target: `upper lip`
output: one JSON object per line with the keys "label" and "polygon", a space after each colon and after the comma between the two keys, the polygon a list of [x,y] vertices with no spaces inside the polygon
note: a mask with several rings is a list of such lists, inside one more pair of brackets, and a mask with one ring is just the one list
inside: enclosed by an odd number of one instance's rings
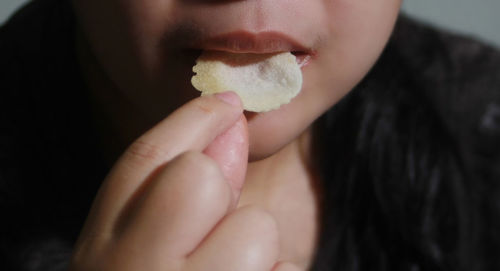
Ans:
{"label": "upper lip", "polygon": [[223,51],[235,53],[254,53],[258,54],[284,52],[297,52],[311,54],[312,50],[286,34],[279,32],[270,31],[255,33],[244,31],[237,31],[228,33],[211,36],[203,39],[193,46],[199,49],[208,50]]}

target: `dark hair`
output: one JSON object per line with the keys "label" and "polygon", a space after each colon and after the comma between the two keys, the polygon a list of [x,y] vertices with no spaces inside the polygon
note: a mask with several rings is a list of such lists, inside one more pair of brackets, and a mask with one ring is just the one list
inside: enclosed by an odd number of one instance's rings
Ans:
{"label": "dark hair", "polygon": [[372,271],[405,270],[411,271],[428,270],[500,270],[500,105],[493,110],[494,101],[500,102],[500,53],[471,41],[432,30],[402,17],[386,50],[374,68],[358,87],[317,122],[316,133],[320,156],[317,162],[322,172],[322,210],[321,231],[316,260],[312,270],[368,270]]}

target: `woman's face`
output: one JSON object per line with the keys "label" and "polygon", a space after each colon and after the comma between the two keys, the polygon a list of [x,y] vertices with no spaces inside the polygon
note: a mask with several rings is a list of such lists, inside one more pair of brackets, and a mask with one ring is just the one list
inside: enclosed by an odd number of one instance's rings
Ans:
{"label": "woman's face", "polygon": [[292,51],[302,58],[310,54],[311,59],[302,69],[304,81],[302,92],[291,103],[271,112],[249,115],[250,149],[251,158],[256,159],[268,156],[296,138],[316,119],[354,87],[365,75],[375,62],[389,38],[402,0],[169,0],[73,0],[83,31],[97,60],[105,73],[117,87],[122,95],[149,118],[159,120],[188,100],[200,95],[190,84],[193,63],[202,50],[214,49],[236,52],[267,53],[277,51]]}

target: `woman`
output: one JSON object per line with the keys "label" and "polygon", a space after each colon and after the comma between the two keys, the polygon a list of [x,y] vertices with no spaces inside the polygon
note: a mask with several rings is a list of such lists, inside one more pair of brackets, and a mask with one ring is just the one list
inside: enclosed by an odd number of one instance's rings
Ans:
{"label": "woman", "polygon": [[[71,6],[64,0],[36,0],[4,26],[0,35],[6,89],[2,95],[2,122],[8,124],[2,134],[2,211],[7,219],[2,228],[2,253],[12,269],[30,270],[57,269],[90,270],[495,270],[499,265],[495,252],[499,249],[498,165],[500,58],[498,51],[462,38],[440,33],[401,17],[396,25],[401,0],[351,1],[166,1],[74,0]],[[265,53],[287,51],[313,59],[302,68],[304,83],[301,93],[289,104],[265,114],[243,113],[239,99],[231,92],[200,98],[189,82],[193,62],[202,50],[215,50],[243,53]],[[95,195],[93,206],[87,219],[88,208]]]}

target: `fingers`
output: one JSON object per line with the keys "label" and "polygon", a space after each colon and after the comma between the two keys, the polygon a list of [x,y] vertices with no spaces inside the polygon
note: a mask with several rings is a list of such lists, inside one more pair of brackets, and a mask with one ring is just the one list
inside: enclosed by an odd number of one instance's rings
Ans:
{"label": "fingers", "polygon": [[188,103],[138,139],[119,160],[101,188],[75,251],[75,262],[85,263],[90,262],[101,268],[89,268],[107,270],[163,270],[167,267],[179,270],[273,270],[277,268],[287,271],[288,265],[275,266],[279,253],[279,247],[277,223],[270,214],[254,207],[244,207],[229,213],[235,205],[234,198],[238,197],[244,181],[248,156],[248,134],[246,120],[242,114],[241,104],[235,94],[225,93],[218,97],[205,96]]}
{"label": "fingers", "polygon": [[170,259],[175,258],[180,259],[191,253],[216,224],[224,217],[230,206],[232,195],[231,188],[223,178],[223,174],[216,163],[205,155],[198,152],[187,152],[172,160],[152,182],[143,193],[140,200],[126,218],[121,223],[122,232],[118,232],[121,237],[119,247],[147,247],[149,251],[161,251],[159,255],[152,254],[145,257],[151,257],[151,261],[160,262],[164,259]]}
{"label": "fingers", "polygon": [[119,160],[102,186],[95,204],[100,206],[100,211],[92,215],[94,220],[103,221],[103,227],[111,226],[117,218],[120,212],[135,193],[140,190],[141,186],[157,173],[160,168],[177,155],[189,151],[202,151],[220,134],[233,125],[240,117],[242,113],[242,107],[237,95],[231,92],[227,92],[217,95],[200,97],[184,105],[138,139],[131,146]]}
{"label": "fingers", "polygon": [[277,224],[274,218],[268,213],[255,207],[242,207],[227,216],[187,259],[187,270],[206,270],[231,271],[229,270],[250,271],[271,270],[277,260],[279,253],[279,245]]}
{"label": "fingers", "polygon": [[248,159],[248,129],[245,116],[241,115],[240,119],[230,128],[215,139],[204,151],[204,153],[213,158],[221,168],[225,178],[228,182],[232,189],[234,197],[234,204],[236,204],[244,182]]}

